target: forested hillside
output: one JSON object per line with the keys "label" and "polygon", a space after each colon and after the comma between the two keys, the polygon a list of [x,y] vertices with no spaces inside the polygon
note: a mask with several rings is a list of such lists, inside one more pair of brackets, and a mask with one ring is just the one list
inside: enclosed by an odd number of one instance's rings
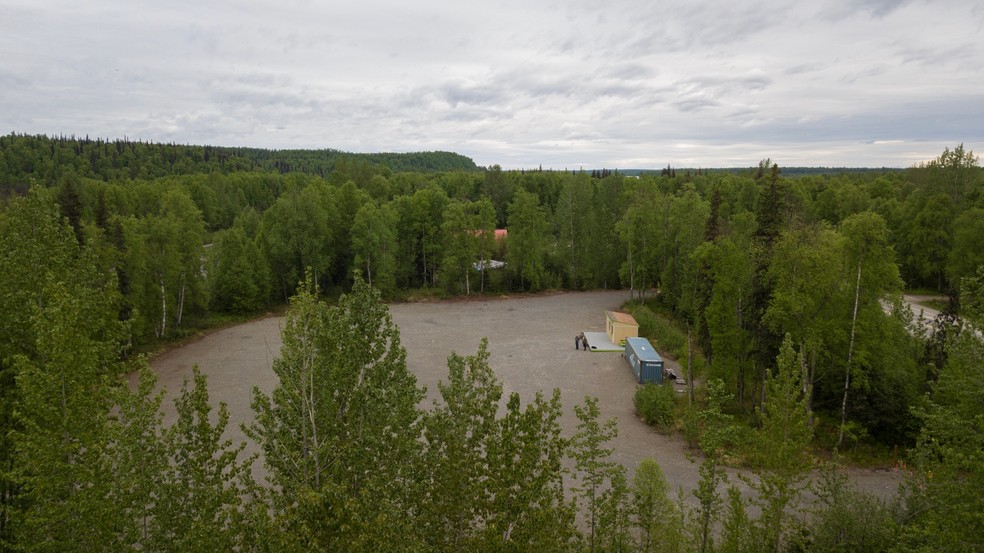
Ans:
{"label": "forested hillside", "polygon": [[372,171],[387,174],[394,172],[480,171],[471,159],[451,152],[382,153],[357,154],[330,149],[318,150],[271,150],[255,148],[202,146],[153,143],[120,139],[114,140],[12,134],[0,137],[0,191],[32,181],[50,185],[68,171],[79,176],[104,180],[151,179],[167,176],[217,172],[255,171],[284,173],[299,172],[325,177],[338,167],[342,170]]}
{"label": "forested hillside", "polygon": [[[630,178],[617,173],[480,170],[457,154],[351,154],[144,144],[10,135],[0,139],[0,333],[3,513],[0,543],[10,549],[183,549],[538,550],[975,550],[984,542],[983,343],[966,322],[980,320],[984,298],[984,174],[974,154],[959,146],[920,166],[896,171],[787,176],[768,159],[742,173],[679,171]],[[509,397],[505,414],[496,411],[501,395],[485,353],[451,359],[441,404],[426,412],[381,298],[631,287],[644,334],[658,310],[693,331],[694,369],[703,384],[685,422],[706,456],[694,508],[671,501],[654,465],[641,465],[632,483],[606,460],[606,427],[588,399],[577,409],[583,425],[575,436],[560,436],[556,420],[560,399],[543,397],[526,406]],[[208,418],[207,394],[197,379],[181,396],[179,423],[164,427],[147,373],[138,393],[121,386],[119,376],[140,366],[132,347],[184,335],[218,313],[256,313],[292,299],[276,369],[284,385],[270,397],[257,393],[252,437],[264,450],[276,487],[258,488],[220,435],[225,418]],[[832,471],[809,517],[795,506],[811,464],[809,447],[848,449],[862,444],[896,449],[912,470],[904,502],[893,509],[853,491]],[[720,496],[720,468],[739,439],[761,454],[744,460],[758,470],[755,516],[740,495]],[[900,293],[913,287],[947,295],[950,307],[931,332],[914,325]],[[578,489],[565,489],[564,458],[577,467]],[[334,308],[319,300],[318,292],[351,292]]]}

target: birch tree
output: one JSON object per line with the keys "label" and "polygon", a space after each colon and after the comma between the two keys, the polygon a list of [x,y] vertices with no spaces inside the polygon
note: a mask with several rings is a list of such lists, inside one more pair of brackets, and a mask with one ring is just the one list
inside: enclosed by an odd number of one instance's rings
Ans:
{"label": "birch tree", "polygon": [[593,191],[590,177],[582,173],[574,176],[564,177],[562,187],[554,213],[554,225],[556,230],[558,255],[562,263],[567,287],[578,289],[584,285],[584,271],[587,264],[589,241],[587,235],[590,230],[590,210]]}
{"label": "birch tree", "polygon": [[371,286],[378,288],[384,295],[393,293],[396,288],[396,248],[397,238],[396,234],[397,214],[390,204],[379,206],[370,201],[361,206],[355,216],[351,232],[354,261],[353,270]]}
{"label": "birch tree", "polygon": [[522,189],[518,189],[508,209],[509,218],[508,223],[509,235],[507,241],[507,261],[510,271],[519,276],[521,289],[539,290],[545,283],[546,271],[544,263],[547,247],[549,226],[545,210],[541,206],[537,196]]}
{"label": "birch tree", "polygon": [[866,309],[881,314],[881,303],[888,292],[901,290],[901,282],[894,259],[894,251],[889,244],[887,225],[879,215],[869,212],[849,216],[841,225],[840,231],[845,237],[845,265],[850,268],[853,275],[853,294],[849,339],[845,366],[843,392],[841,404],[841,423],[838,435],[838,447],[842,444],[847,423],[848,398],[851,387],[852,373],[856,380],[860,375],[855,363],[855,349],[858,329],[859,309]]}

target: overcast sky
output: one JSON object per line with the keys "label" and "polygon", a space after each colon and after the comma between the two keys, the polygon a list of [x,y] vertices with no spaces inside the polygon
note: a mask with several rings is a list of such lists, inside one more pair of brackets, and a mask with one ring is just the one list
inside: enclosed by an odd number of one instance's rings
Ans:
{"label": "overcast sky", "polygon": [[468,156],[481,165],[557,168],[751,167],[767,156],[781,165],[906,167],[933,158],[960,143],[980,154],[984,145],[984,2],[963,0],[929,1],[875,0],[794,2],[790,1],[536,0],[435,1],[175,0],[0,0],[0,132],[140,139],[146,141],[274,148],[331,148],[355,152],[449,150]]}

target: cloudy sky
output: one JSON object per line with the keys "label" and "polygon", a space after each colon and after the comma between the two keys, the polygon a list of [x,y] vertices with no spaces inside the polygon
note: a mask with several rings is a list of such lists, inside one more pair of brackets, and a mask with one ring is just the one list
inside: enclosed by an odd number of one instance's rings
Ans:
{"label": "cloudy sky", "polygon": [[981,1],[821,0],[813,2],[721,0],[508,0],[460,1],[175,0],[148,2],[140,0],[0,0],[0,132],[37,133],[268,148],[333,148],[353,152],[447,150],[467,155],[481,165],[557,168],[622,168],[751,166],[767,156],[781,165],[908,167],[960,143],[979,154],[984,148],[984,7]]}

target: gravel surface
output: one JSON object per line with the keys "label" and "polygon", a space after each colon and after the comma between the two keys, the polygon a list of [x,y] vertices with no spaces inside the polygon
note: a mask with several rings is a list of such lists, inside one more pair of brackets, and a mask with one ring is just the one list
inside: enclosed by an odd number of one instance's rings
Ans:
{"label": "gravel surface", "polygon": [[[614,447],[614,459],[632,471],[644,458],[653,458],[660,464],[672,488],[691,489],[698,479],[698,464],[689,459],[695,456],[680,437],[662,435],[641,422],[634,414],[632,399],[636,384],[629,366],[619,353],[575,351],[574,336],[583,331],[605,331],[605,310],[617,309],[629,298],[626,291],[593,291],[507,298],[395,304],[389,306],[407,352],[408,367],[428,391],[425,408],[437,397],[437,382],[446,379],[448,355],[453,351],[463,355],[475,354],[483,336],[488,338],[492,366],[503,386],[504,399],[512,392],[518,393],[525,404],[539,390],[548,396],[555,388],[561,391],[565,414],[562,423],[565,431],[572,434],[577,422],[572,409],[588,395],[597,397],[603,419],[617,418],[619,435],[609,446]],[[228,405],[231,423],[226,435],[235,442],[247,441],[238,425],[252,420],[251,390],[254,385],[269,394],[276,381],[270,366],[281,345],[282,317],[267,317],[209,334],[198,341],[156,356],[150,363],[169,392],[177,391],[196,363],[208,377],[210,394],[214,404],[223,401]],[[893,496],[900,481],[898,472],[851,469],[852,478],[863,489],[883,497]],[[165,400],[166,420],[174,420],[173,403]],[[678,365],[667,359],[667,366],[683,375]],[[256,466],[257,477],[264,474],[262,467]],[[248,451],[257,451],[256,446],[249,444]]]}

